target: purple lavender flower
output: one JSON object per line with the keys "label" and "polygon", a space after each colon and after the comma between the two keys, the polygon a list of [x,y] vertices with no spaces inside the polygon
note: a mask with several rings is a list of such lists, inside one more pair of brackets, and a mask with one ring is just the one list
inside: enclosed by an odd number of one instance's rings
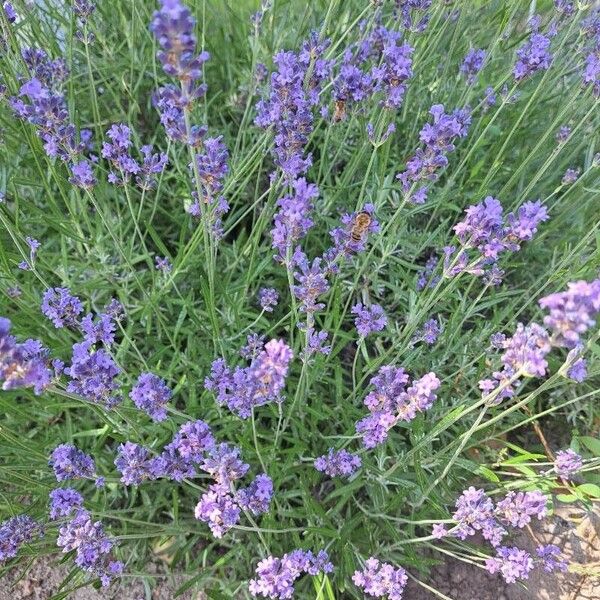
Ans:
{"label": "purple lavender flower", "polygon": [[416,285],[416,289],[419,291],[427,287],[432,288],[436,286],[441,277],[433,275],[438,264],[439,260],[436,256],[432,255],[427,260],[423,268],[419,270]]}
{"label": "purple lavender flower", "polygon": [[72,175],[69,179],[70,183],[78,187],[89,190],[97,183],[97,181],[94,175],[89,161],[84,159],[72,165],[71,170]]}
{"label": "purple lavender flower", "polygon": [[543,567],[546,572],[552,572],[557,571],[566,572],[569,564],[561,558],[561,550],[556,545],[550,544],[548,545],[542,545],[536,548],[537,555],[541,560]]}
{"label": "purple lavender flower", "polygon": [[120,396],[115,394],[119,386],[115,379],[120,372],[113,360],[104,350],[91,350],[92,345],[89,340],[73,345],[73,353],[70,367],[65,368],[64,372],[71,378],[67,386],[67,391],[77,394],[94,403],[103,405],[107,408],[112,408],[121,401]]}
{"label": "purple lavender flower", "polygon": [[361,338],[363,338],[374,332],[382,331],[387,326],[387,318],[382,307],[378,304],[372,304],[369,306],[364,306],[360,303],[358,303],[352,307],[351,312],[356,315],[355,324],[357,330]]}
{"label": "purple lavender flower", "polygon": [[556,141],[560,144],[564,144],[569,138],[571,134],[572,130],[572,128],[568,126],[561,126],[555,137],[556,137]]}
{"label": "purple lavender flower", "polygon": [[256,570],[257,577],[249,581],[249,590],[252,596],[262,596],[273,599],[287,599],[293,597],[294,591],[293,583],[304,573],[314,576],[320,573],[332,573],[333,567],[326,552],[322,550],[315,555],[311,551],[295,550],[285,554],[280,558],[269,556],[258,563]]}
{"label": "purple lavender flower", "polygon": [[231,482],[241,478],[249,471],[249,465],[241,461],[241,449],[226,443],[220,443],[212,449],[201,465],[202,470],[208,473],[214,478],[218,485],[227,487]]}
{"label": "purple lavender flower", "polygon": [[557,346],[573,348],[580,343],[581,335],[595,325],[595,318],[600,309],[600,278],[591,282],[581,281],[569,283],[567,291],[551,294],[539,300],[540,307],[550,312],[544,319],[544,324],[553,332],[551,343]]}
{"label": "purple lavender flower", "polygon": [[68,516],[76,509],[82,508],[84,500],[82,494],[71,488],[58,488],[51,491],[49,495],[50,501],[50,519],[55,519]]}
{"label": "purple lavender flower", "polygon": [[502,521],[514,527],[522,528],[531,522],[531,517],[536,517],[540,520],[546,516],[547,512],[546,508],[547,500],[546,496],[538,490],[529,492],[519,492],[509,491],[505,498],[496,504],[495,515]]}
{"label": "purple lavender flower", "polygon": [[48,367],[45,352],[32,354],[30,344],[19,344],[10,333],[11,323],[9,319],[0,317],[0,379],[3,391],[20,388],[33,387],[35,394],[40,394],[51,383],[52,373]]}
{"label": "purple lavender flower", "polygon": [[366,561],[364,569],[355,571],[352,577],[354,584],[361,589],[367,595],[374,598],[387,598],[390,600],[401,600],[403,596],[403,592],[408,580],[407,572],[401,567],[396,567],[388,563],[382,563],[374,557],[371,557]]}
{"label": "purple lavender flower", "polygon": [[564,174],[561,183],[564,186],[571,185],[576,182],[579,177],[580,173],[580,169],[572,168],[568,168]]}
{"label": "purple lavender flower", "polygon": [[278,210],[274,218],[274,226],[271,232],[272,240],[272,247],[277,250],[275,258],[290,267],[288,255],[313,225],[313,220],[309,217],[313,207],[313,199],[317,198],[319,193],[317,186],[309,183],[303,178],[299,178],[292,181],[293,195],[288,195],[279,199],[276,204]]}
{"label": "purple lavender flower", "polygon": [[3,9],[6,17],[9,23],[14,23],[17,19],[17,14],[14,8],[10,2],[7,1],[3,3]]}
{"label": "purple lavender flower", "polygon": [[232,527],[239,522],[240,514],[240,509],[227,487],[223,485],[212,485],[207,492],[203,494],[195,508],[195,515],[196,519],[207,522],[215,538],[220,538]]}
{"label": "purple lavender flower", "polygon": [[267,312],[273,312],[273,307],[277,306],[279,295],[277,291],[273,288],[261,288],[258,295],[259,297],[259,303],[262,309]]}
{"label": "purple lavender flower", "polygon": [[411,55],[414,49],[406,43],[399,45],[401,34],[394,31],[389,31],[382,27],[379,32],[386,32],[383,40],[382,59],[381,63],[373,68],[371,74],[375,91],[383,91],[384,95],[383,106],[388,109],[396,109],[400,107],[406,90],[406,81],[413,76]]}
{"label": "purple lavender flower", "polygon": [[421,341],[422,341],[428,345],[434,345],[443,330],[442,326],[436,318],[433,318],[426,321],[421,328],[417,329],[411,341],[413,345]]}
{"label": "purple lavender flower", "polygon": [[168,274],[172,269],[172,265],[169,259],[166,257],[155,256],[155,268],[160,271],[164,274]]}
{"label": "purple lavender flower", "polygon": [[163,379],[151,373],[142,373],[138,378],[136,385],[134,386],[129,395],[132,400],[138,409],[145,411],[155,422],[164,421],[167,417],[166,407],[173,394]]}
{"label": "purple lavender flower", "polygon": [[428,185],[412,190],[421,181],[432,182],[438,179],[438,171],[444,168],[448,163],[447,154],[455,150],[454,139],[466,137],[471,120],[470,108],[456,109],[452,114],[445,114],[443,105],[433,105],[429,111],[433,118],[433,123],[425,124],[420,133],[420,140],[424,145],[406,162],[406,170],[395,177],[401,181],[405,194],[411,193],[410,197],[411,203],[422,204],[427,200]]}
{"label": "purple lavender flower", "polygon": [[124,567],[123,563],[111,560],[111,554],[115,541],[107,536],[100,521],[93,522],[91,514],[86,509],[79,509],[68,523],[60,528],[56,545],[63,548],[63,553],[76,551],[75,563],[85,571],[95,576],[99,577],[103,586],[108,586],[115,575],[119,575]]}
{"label": "purple lavender flower", "polygon": [[585,67],[582,76],[584,86],[592,86],[593,92],[596,97],[600,97],[600,53],[596,51],[588,53],[585,60]]}
{"label": "purple lavender flower", "polygon": [[152,478],[156,479],[164,477],[177,482],[181,482],[185,479],[191,479],[197,475],[193,462],[188,458],[184,458],[181,454],[176,444],[172,442],[164,448],[162,453],[158,456],[153,458],[148,461],[148,470]]}
{"label": "purple lavender flower", "polygon": [[567,377],[573,381],[580,383],[584,381],[587,377],[587,361],[583,358],[579,358],[568,368],[567,373]]}
{"label": "purple lavender flower", "polygon": [[203,462],[207,454],[215,448],[215,440],[209,426],[202,419],[185,423],[181,426],[170,445],[174,449],[176,450],[183,459],[199,464]]}
{"label": "purple lavender flower", "polygon": [[333,448],[329,448],[328,453],[317,458],[314,463],[314,466],[317,471],[323,472],[332,477],[349,477],[361,467],[361,460],[359,456],[350,453],[343,449],[336,452]]}
{"label": "purple lavender flower", "polygon": [[371,414],[365,417],[356,424],[356,431],[363,437],[363,445],[367,448],[372,448],[384,442],[387,438],[389,430],[400,420],[411,421],[418,413],[429,409],[432,405],[436,398],[434,391],[440,387],[440,381],[434,373],[429,373],[414,381],[409,386],[410,379],[404,369],[392,366],[384,366],[379,370],[378,374],[371,379],[370,383],[375,389],[366,396],[364,402]]}
{"label": "purple lavender flower", "polygon": [[513,72],[516,81],[520,81],[534,74],[538,71],[548,69],[552,60],[552,56],[549,51],[550,45],[550,39],[539,33],[533,32],[530,37],[517,51],[517,60],[514,67]]}
{"label": "purple lavender flower", "polygon": [[397,7],[399,8],[403,26],[408,30],[415,33],[422,33],[427,27],[429,23],[430,15],[426,13],[432,4],[433,0],[395,0]]}
{"label": "purple lavender flower", "polygon": [[534,566],[533,560],[528,552],[514,547],[509,547],[501,546],[496,549],[497,556],[486,560],[486,568],[491,574],[500,573],[507,583],[513,583],[519,579],[527,579]]}
{"label": "purple lavender flower", "polygon": [[572,449],[565,450],[557,451],[554,464],[554,470],[559,477],[566,480],[572,479],[572,475],[576,474],[583,466],[583,460],[581,456]]}
{"label": "purple lavender flower", "polygon": [[447,536],[448,535],[448,531],[443,523],[435,523],[432,528],[432,530],[431,535],[436,539],[441,539]]}
{"label": "purple lavender flower", "polygon": [[248,487],[238,490],[235,496],[235,500],[242,510],[249,511],[256,516],[268,512],[273,493],[273,483],[270,477],[263,473],[258,475]]}
{"label": "purple lavender flower", "polygon": [[99,313],[95,320],[93,316],[90,312],[81,321],[81,328],[84,335],[84,340],[90,344],[96,344],[100,342],[105,346],[110,346],[114,341],[114,335],[116,328],[113,317],[109,314],[105,313]]}
{"label": "purple lavender flower", "polygon": [[128,441],[119,445],[117,457],[114,462],[117,469],[122,475],[120,481],[127,486],[132,485],[139,485],[145,480],[153,478],[152,466],[149,449]]}
{"label": "purple lavender flower", "polygon": [[53,468],[57,481],[62,481],[70,479],[85,478],[95,478],[96,467],[93,458],[71,444],[61,444],[54,449],[49,460],[49,465]]}
{"label": "purple lavender flower", "polygon": [[213,362],[211,369],[211,375],[205,379],[205,387],[216,393],[218,404],[226,404],[230,410],[242,418],[248,418],[252,413],[252,408],[271,402],[282,402],[281,393],[285,385],[285,380],[290,362],[293,356],[290,348],[281,340],[272,340],[267,343],[259,354],[254,358],[249,366],[244,368],[238,367],[233,370],[229,368],[223,359],[218,359]]}
{"label": "purple lavender flower", "polygon": [[469,84],[474,83],[477,75],[481,70],[484,64],[486,56],[486,50],[472,48],[467,53],[460,67],[460,72],[466,77]]}
{"label": "purple lavender flower", "polygon": [[69,327],[75,326],[78,321],[77,317],[83,310],[83,305],[78,297],[72,296],[68,288],[57,288],[48,288],[43,297],[41,308],[42,312],[47,318],[51,320],[56,328]]}
{"label": "purple lavender flower", "polygon": [[44,533],[41,525],[28,515],[23,514],[11,518],[0,524],[0,562],[5,561],[16,556],[21,545],[32,540],[35,537],[43,537]]}
{"label": "purple lavender flower", "polygon": [[451,534],[463,540],[470,536],[474,535],[477,531],[481,531],[483,537],[489,541],[495,546],[499,545],[503,537],[507,532],[495,519],[494,506],[493,502],[485,493],[482,489],[477,489],[472,486],[463,492],[456,502],[456,510],[452,517],[459,524]]}

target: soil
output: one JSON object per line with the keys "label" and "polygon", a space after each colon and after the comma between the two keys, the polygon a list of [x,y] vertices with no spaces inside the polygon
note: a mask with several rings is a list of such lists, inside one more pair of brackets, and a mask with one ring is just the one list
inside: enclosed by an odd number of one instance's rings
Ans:
{"label": "soil", "polygon": [[[534,553],[536,544],[554,543],[562,549],[570,564],[568,573],[550,574],[537,569],[531,573],[526,587],[518,584],[507,585],[499,576],[492,576],[479,567],[443,555],[447,560],[434,568],[425,584],[439,592],[434,593],[411,579],[404,593],[405,600],[436,600],[440,598],[454,600],[600,600],[600,506],[593,512],[585,513],[575,507],[558,506],[553,517],[534,524],[532,528],[536,543],[525,530],[510,543]],[[47,600],[58,591],[60,584],[69,572],[69,565],[59,565],[60,556],[39,558],[22,578],[22,570],[15,568],[0,582],[0,600]],[[168,574],[165,564],[153,563],[147,569],[154,577],[154,587],[146,589],[141,581],[137,580],[128,586],[97,591],[89,587],[78,589],[69,596],[69,600],[173,600],[175,591],[190,575]],[[201,591],[188,591],[179,597],[183,600],[205,600],[206,596]]]}

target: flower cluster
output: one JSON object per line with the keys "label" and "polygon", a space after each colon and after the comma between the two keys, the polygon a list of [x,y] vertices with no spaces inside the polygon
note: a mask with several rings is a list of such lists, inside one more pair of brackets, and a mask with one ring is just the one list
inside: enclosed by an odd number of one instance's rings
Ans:
{"label": "flower cluster", "polygon": [[153,468],[154,464],[151,458],[149,450],[137,444],[128,441],[123,444],[119,444],[117,457],[114,462],[115,465],[122,476],[120,480],[125,486],[134,485],[138,485],[147,479],[154,478]]}
{"label": "flower cluster", "polygon": [[103,586],[108,586],[114,576],[121,574],[124,567],[123,563],[112,560],[111,554],[116,542],[106,535],[102,523],[98,521],[94,522],[91,515],[86,509],[80,508],[75,513],[72,519],[59,529],[57,545],[62,548],[64,553],[76,550],[75,562],[81,569],[99,578]]}
{"label": "flower cluster", "polygon": [[205,388],[215,392],[217,401],[221,405],[227,405],[230,410],[242,418],[248,418],[252,413],[253,408],[271,402],[279,402],[283,400],[281,393],[285,385],[285,380],[290,362],[293,357],[292,351],[283,340],[271,340],[260,350],[256,349],[256,355],[252,358],[250,366],[230,368],[223,359],[217,359],[212,364],[210,376],[205,379]]}
{"label": "flower cluster", "polygon": [[568,563],[561,558],[561,551],[556,545],[550,544],[539,546],[536,550],[537,555],[542,561],[543,569],[547,572],[561,571],[564,572],[568,569]]}
{"label": "flower cluster", "polygon": [[531,570],[534,568],[534,563],[530,554],[524,550],[514,547],[501,546],[496,548],[497,556],[487,559],[485,564],[486,568],[491,574],[500,573],[507,583],[513,583],[520,579],[527,579]]}
{"label": "flower cluster", "polygon": [[261,288],[258,294],[260,307],[266,312],[273,312],[273,308],[278,304],[279,295],[277,291],[273,288]]}
{"label": "flower cluster", "polygon": [[555,458],[554,469],[557,475],[563,479],[568,480],[582,468],[583,462],[582,458],[578,453],[571,449],[558,451]]}
{"label": "flower cluster", "polygon": [[274,225],[271,232],[272,240],[272,246],[277,252],[275,259],[291,267],[292,254],[297,244],[306,234],[313,225],[313,221],[310,216],[313,208],[313,200],[318,197],[318,189],[316,185],[307,183],[305,178],[299,177],[291,183],[293,194],[284,196],[277,201],[276,205],[278,209],[274,218]]}
{"label": "flower cluster", "polygon": [[47,365],[47,352],[38,340],[29,340],[23,343],[17,343],[16,339],[10,333],[11,323],[9,319],[0,317],[0,381],[4,390],[32,387],[36,394],[40,394],[51,383],[52,373]]}
{"label": "flower cluster", "polygon": [[108,160],[112,168],[108,176],[108,181],[115,185],[124,185],[128,183],[131,177],[135,176],[137,185],[143,190],[148,190],[156,187],[156,175],[163,171],[168,159],[165,153],[153,154],[151,145],[143,145],[140,150],[144,158],[141,164],[131,156],[130,149],[132,145],[130,128],[124,124],[113,124],[109,129],[106,134],[110,141],[104,141],[102,148],[102,157]]}
{"label": "flower cluster", "polygon": [[96,469],[94,459],[74,446],[69,444],[61,444],[54,449],[49,460],[49,465],[53,468],[57,481],[62,481],[70,479],[85,478],[96,478]]}
{"label": "flower cluster", "polygon": [[427,27],[430,20],[430,16],[427,12],[434,0],[395,0],[397,6],[400,14],[403,26],[408,30],[417,33],[422,33]]}
{"label": "flower cluster", "polygon": [[358,333],[361,338],[365,338],[371,333],[381,331],[387,326],[387,318],[382,307],[378,304],[372,304],[368,306],[363,306],[360,302],[352,307],[351,312],[356,315],[355,321],[355,325]]}
{"label": "flower cluster", "polygon": [[269,556],[258,563],[256,570],[257,577],[249,581],[249,590],[252,596],[261,596],[272,599],[287,599],[292,597],[294,593],[294,582],[304,574],[315,576],[321,573],[329,573],[333,571],[333,567],[326,552],[321,550],[316,555],[312,552],[298,549],[284,555],[280,558]]}
{"label": "flower cluster", "polygon": [[355,585],[363,590],[366,595],[376,598],[388,598],[388,600],[401,600],[402,598],[404,589],[408,581],[408,577],[405,570],[401,567],[396,567],[388,563],[383,563],[371,556],[366,562],[363,570],[358,570],[353,574],[352,579]]}
{"label": "flower cluster", "polygon": [[172,392],[163,380],[159,377],[151,373],[142,373],[138,378],[136,385],[134,386],[129,395],[137,408],[144,411],[156,422],[165,420],[167,416],[166,406],[171,398]]}
{"label": "flower cluster", "polygon": [[439,260],[436,256],[432,255],[427,260],[423,268],[419,270],[416,283],[416,288],[418,292],[426,288],[431,288],[435,287],[441,278],[433,275],[438,265]]}
{"label": "flower cluster", "polygon": [[432,345],[435,344],[439,336],[443,332],[443,327],[436,318],[431,318],[426,321],[421,328],[417,329],[411,340],[411,344],[413,345],[421,341],[428,345]]}
{"label": "flower cluster", "polygon": [[548,69],[552,60],[552,56],[549,50],[551,42],[549,38],[534,30],[529,38],[517,51],[517,60],[514,66],[513,73],[516,81],[520,81],[534,74],[538,71]]}
{"label": "flower cluster", "polygon": [[406,170],[395,177],[401,181],[404,192],[413,204],[421,204],[426,201],[429,187],[425,185],[417,188],[419,182],[435,182],[439,176],[439,171],[447,166],[448,162],[447,154],[455,150],[454,141],[458,138],[466,137],[471,120],[470,108],[457,109],[451,114],[445,113],[443,105],[439,104],[432,106],[429,112],[433,117],[433,123],[425,124],[420,133],[420,140],[423,144],[406,163]]}
{"label": "flower cluster", "polygon": [[333,448],[329,448],[328,453],[315,459],[314,466],[317,471],[323,472],[331,477],[349,477],[359,469],[361,465],[361,461],[360,456],[350,453],[343,449],[336,452]]}
{"label": "flower cluster", "polygon": [[191,109],[192,104],[206,93],[206,85],[197,83],[202,77],[203,64],[210,58],[208,52],[196,53],[195,21],[189,9],[178,0],[161,0],[161,8],[154,13],[150,29],[156,38],[160,47],[157,56],[166,74],[177,79],[180,86],[167,85],[158,89],[154,95],[153,102],[160,114],[161,121],[169,138],[174,141],[180,141],[194,147],[200,146],[207,129],[203,126],[189,126],[186,122],[186,115]]}
{"label": "flower cluster", "polygon": [[73,296],[68,288],[55,287],[57,288],[48,288],[44,294],[41,306],[42,313],[49,319],[50,319],[56,328],[69,327],[74,327],[78,325],[78,317],[83,311],[83,306],[80,300],[77,296]]}
{"label": "flower cluster", "polygon": [[371,379],[369,384],[375,388],[366,396],[364,403],[370,411],[370,415],[366,416],[356,424],[356,431],[362,438],[363,445],[367,448],[373,448],[385,442],[387,438],[389,430],[402,420],[408,422],[414,419],[418,412],[423,412],[431,407],[436,398],[435,391],[440,387],[440,381],[433,372],[411,382],[409,376],[401,367],[385,366],[379,370],[378,374]]}
{"label": "flower cluster", "polygon": [[323,81],[329,76],[331,65],[322,56],[329,42],[319,40],[315,33],[303,45],[302,50],[298,53],[290,51],[280,51],[272,58],[277,70],[271,74],[269,95],[258,102],[256,109],[257,113],[255,123],[260,127],[265,128],[273,127],[275,135],[275,162],[288,180],[293,180],[306,172],[312,163],[311,154],[305,155],[305,150],[313,125],[313,117],[312,108],[318,101]]}
{"label": "flower cluster", "polygon": [[60,517],[65,517],[70,515],[73,511],[82,507],[84,500],[82,494],[71,488],[58,488],[51,491],[49,495],[50,503],[50,509],[49,514],[51,519],[56,519]]}
{"label": "flower cluster", "polygon": [[44,534],[42,526],[32,518],[23,514],[11,518],[0,524],[0,561],[5,561],[16,556],[21,545],[32,540],[35,537],[42,537]]}
{"label": "flower cluster", "polygon": [[581,337],[587,330],[595,325],[595,318],[600,310],[600,278],[591,282],[581,281],[569,283],[567,291],[554,293],[541,299],[538,304],[550,313],[544,317],[544,324],[552,331],[552,344],[568,348],[574,348],[581,343]]}
{"label": "flower cluster", "polygon": [[383,107],[390,109],[396,109],[400,107],[406,90],[406,81],[413,76],[411,56],[414,50],[411,46],[405,43],[400,45],[401,33],[385,30],[386,35],[383,41],[382,58],[381,64],[373,67],[371,77],[374,83],[374,91],[384,91]]}
{"label": "flower cluster", "polygon": [[469,206],[465,211],[466,217],[453,228],[461,246],[458,250],[453,246],[445,248],[444,273],[445,277],[453,277],[464,271],[477,276],[489,276],[494,274],[494,268],[499,257],[504,252],[514,252],[519,250],[522,242],[531,240],[540,224],[548,219],[547,209],[540,201],[524,203],[517,212],[504,215],[501,203],[495,198],[488,196],[481,203]]}
{"label": "flower cluster", "polygon": [[475,82],[477,75],[483,67],[486,56],[486,51],[481,49],[470,49],[466,55],[460,67],[460,72],[466,77],[469,84],[471,84]]}

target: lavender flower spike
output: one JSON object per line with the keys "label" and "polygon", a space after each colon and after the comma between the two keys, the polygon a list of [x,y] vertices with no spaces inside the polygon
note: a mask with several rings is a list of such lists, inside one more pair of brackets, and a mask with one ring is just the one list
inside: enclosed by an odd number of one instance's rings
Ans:
{"label": "lavender flower spike", "polygon": [[144,411],[156,422],[162,421],[167,418],[166,406],[171,397],[172,393],[163,380],[157,376],[151,373],[142,373],[139,377],[137,383],[131,391],[130,396],[137,408]]}
{"label": "lavender flower spike", "polygon": [[402,600],[404,589],[408,581],[408,577],[405,570],[401,567],[396,567],[387,563],[382,563],[374,557],[370,557],[366,562],[363,571],[357,570],[352,577],[354,584],[361,589],[367,595],[374,598],[388,598],[388,600]]}

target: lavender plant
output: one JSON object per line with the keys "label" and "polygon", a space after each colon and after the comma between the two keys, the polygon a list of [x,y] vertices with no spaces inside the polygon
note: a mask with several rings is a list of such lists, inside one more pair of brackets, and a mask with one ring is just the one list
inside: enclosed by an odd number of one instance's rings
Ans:
{"label": "lavender plant", "polygon": [[155,2],[16,0],[0,5],[0,386],[0,578],[32,559],[65,560],[73,569],[51,598],[59,600],[85,584],[108,588],[121,598],[132,598],[140,579],[149,595],[155,580],[148,567],[157,547],[168,548],[168,568],[185,578],[172,597],[203,591],[211,598],[409,598],[419,586],[447,599],[430,584],[430,566],[453,556],[486,571],[495,585],[526,583],[531,574],[572,570],[561,546],[539,542],[535,529],[551,521],[560,502],[591,510],[600,500],[600,446],[597,441],[598,316],[600,312],[599,187],[600,12],[580,2],[540,3],[538,15],[516,0],[487,2],[410,0],[288,2],[159,0]]}

